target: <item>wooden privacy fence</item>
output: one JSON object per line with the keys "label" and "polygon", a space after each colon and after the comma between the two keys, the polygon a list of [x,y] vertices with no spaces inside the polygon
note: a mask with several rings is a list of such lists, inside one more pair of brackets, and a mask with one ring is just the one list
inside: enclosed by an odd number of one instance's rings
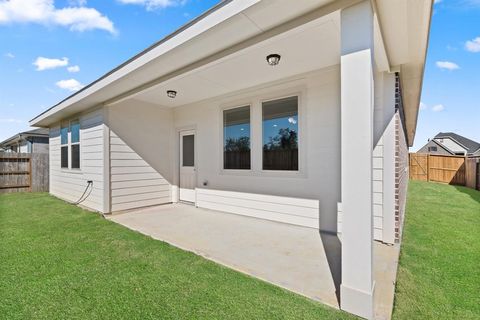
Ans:
{"label": "wooden privacy fence", "polygon": [[33,154],[11,153],[0,153],[0,193],[19,192],[43,192],[48,191],[49,182],[48,179],[49,175],[48,168],[48,154]]}
{"label": "wooden privacy fence", "polygon": [[432,155],[426,154],[410,153],[410,179],[415,180],[439,182],[465,186],[472,188],[480,189],[479,168],[478,158],[469,158],[462,156]]}

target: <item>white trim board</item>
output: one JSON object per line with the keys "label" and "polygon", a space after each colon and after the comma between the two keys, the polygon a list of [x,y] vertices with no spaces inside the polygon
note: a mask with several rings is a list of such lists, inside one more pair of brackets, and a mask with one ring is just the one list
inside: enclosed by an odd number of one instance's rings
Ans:
{"label": "white trim board", "polygon": [[196,188],[196,207],[220,211],[242,215],[301,226],[319,229],[319,200],[284,197],[259,194],[237,192]]}

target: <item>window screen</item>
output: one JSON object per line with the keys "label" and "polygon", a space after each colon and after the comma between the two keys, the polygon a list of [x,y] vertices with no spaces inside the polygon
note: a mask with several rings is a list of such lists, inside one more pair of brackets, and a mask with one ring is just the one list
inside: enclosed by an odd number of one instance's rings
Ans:
{"label": "window screen", "polygon": [[78,120],[70,122],[71,147],[71,168],[74,169],[79,169],[80,167],[80,124]]}
{"label": "window screen", "polygon": [[71,168],[79,169],[80,167],[80,145],[78,144],[74,144],[76,145],[71,145]]}
{"label": "window screen", "polygon": [[61,168],[68,168],[68,146],[62,146],[61,149]]}
{"label": "window screen", "polygon": [[250,107],[248,106],[223,111],[224,127],[224,169],[251,169],[251,160],[250,152],[251,154],[250,139]]}
{"label": "window screen", "polygon": [[183,157],[182,161],[182,165],[185,167],[193,167],[194,165],[194,135],[186,135],[182,137],[182,146],[183,144],[182,153],[182,157]]}
{"label": "window screen", "polygon": [[298,170],[298,133],[299,129],[298,122],[298,97],[295,96],[262,103],[263,135],[263,170],[287,170],[294,171]]}

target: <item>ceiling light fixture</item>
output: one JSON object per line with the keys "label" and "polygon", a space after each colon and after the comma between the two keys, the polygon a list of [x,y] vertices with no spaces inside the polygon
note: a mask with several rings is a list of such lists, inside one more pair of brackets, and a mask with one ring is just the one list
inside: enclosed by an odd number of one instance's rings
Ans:
{"label": "ceiling light fixture", "polygon": [[266,59],[267,61],[270,66],[274,66],[278,65],[281,58],[282,57],[278,54],[271,54],[266,57]]}
{"label": "ceiling light fixture", "polygon": [[173,99],[174,98],[176,97],[177,93],[176,91],[172,90],[167,90],[167,92],[166,92],[168,97]]}

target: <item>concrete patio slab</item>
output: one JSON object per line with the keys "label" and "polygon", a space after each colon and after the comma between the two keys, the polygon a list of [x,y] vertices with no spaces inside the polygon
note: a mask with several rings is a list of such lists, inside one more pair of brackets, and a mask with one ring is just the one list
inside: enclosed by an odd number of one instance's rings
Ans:
{"label": "concrete patio slab", "polygon": [[[282,287],[339,309],[339,299],[338,295],[341,278],[341,244],[337,235],[324,233],[314,229],[209,210],[201,209],[185,204],[171,204],[136,210],[108,217],[111,220],[156,239],[164,241],[185,250],[192,252],[226,266]],[[376,243],[374,251],[380,253],[375,256],[376,265],[380,266],[378,274],[379,278],[376,286],[377,318],[388,319],[393,305],[393,284],[395,279],[396,265],[392,265],[395,248]]]}

